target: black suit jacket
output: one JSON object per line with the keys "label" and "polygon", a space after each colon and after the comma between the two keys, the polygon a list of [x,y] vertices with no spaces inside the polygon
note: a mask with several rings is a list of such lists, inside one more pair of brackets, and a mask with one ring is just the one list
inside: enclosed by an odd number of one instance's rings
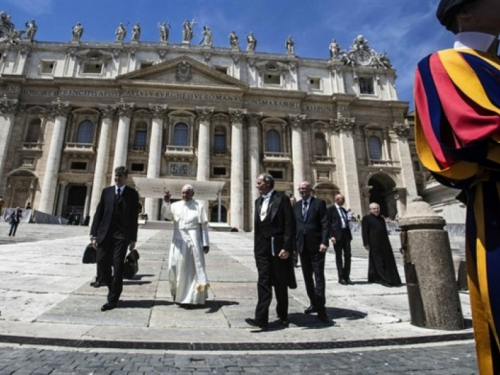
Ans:
{"label": "black suit jacket", "polygon": [[255,202],[254,229],[254,252],[258,255],[266,255],[271,253],[272,246],[274,243],[275,256],[278,256],[280,250],[284,249],[290,252],[293,250],[292,243],[294,236],[294,230],[295,222],[293,213],[289,198],[285,194],[274,191],[270,199],[267,214],[262,222],[260,218],[260,211],[262,202],[262,198],[258,198]]}
{"label": "black suit jacket", "polygon": [[[138,205],[139,199],[137,191],[125,185],[122,193],[115,207],[115,186],[106,187],[102,192],[101,197],[94,216],[91,229],[91,235],[97,238],[98,243],[103,242],[107,235],[114,235],[110,233],[110,229],[120,228],[121,236],[125,241],[136,241],[138,228]],[[115,214],[115,208],[117,211]]]}
{"label": "black suit jacket", "polygon": [[[333,205],[328,208],[328,213],[330,221],[329,237],[335,237],[336,241],[348,241],[352,240],[352,236],[349,225],[349,221],[347,221],[346,226],[347,231],[343,232],[342,229],[342,222],[336,206],[337,205]],[[344,232],[347,236],[347,238],[343,238],[344,236]],[[347,219],[347,212],[345,212],[346,216]]]}
{"label": "black suit jacket", "polygon": [[319,251],[320,243],[328,247],[329,241],[329,220],[327,212],[326,204],[323,200],[312,197],[311,198],[305,221],[302,212],[303,199],[299,201],[293,206],[296,222],[296,244],[297,250],[300,254],[305,248],[305,242],[307,242],[309,249],[314,249],[314,251]]}

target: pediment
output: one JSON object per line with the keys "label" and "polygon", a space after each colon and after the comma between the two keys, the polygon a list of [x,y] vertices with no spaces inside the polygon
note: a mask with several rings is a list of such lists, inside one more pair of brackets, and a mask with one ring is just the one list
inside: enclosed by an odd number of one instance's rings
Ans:
{"label": "pediment", "polygon": [[205,87],[243,89],[249,88],[247,84],[237,79],[220,72],[215,69],[186,56],[182,56],[177,58],[122,75],[116,78],[117,82],[125,83],[158,84],[164,84],[190,86],[196,87],[197,86]]}

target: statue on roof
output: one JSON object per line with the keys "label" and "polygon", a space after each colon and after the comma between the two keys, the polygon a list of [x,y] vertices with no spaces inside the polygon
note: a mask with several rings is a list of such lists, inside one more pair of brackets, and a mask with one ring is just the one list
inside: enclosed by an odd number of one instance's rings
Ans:
{"label": "statue on roof", "polygon": [[254,52],[256,48],[257,44],[257,40],[254,36],[253,32],[250,32],[247,36],[247,49],[245,49],[249,52]]}
{"label": "statue on roof", "polygon": [[72,29],[72,41],[80,41],[81,38],[84,30],[82,24],[79,22],[77,22],[75,26]]}
{"label": "statue on roof", "polygon": [[133,27],[132,31],[132,35],[131,40],[134,41],[139,41],[141,33],[141,27],[139,22],[137,22]]}
{"label": "statue on roof", "polygon": [[25,37],[24,39],[30,42],[34,42],[33,41],[38,29],[38,27],[36,24],[35,20],[30,20],[32,21],[28,21],[25,23],[26,29],[25,33]]}
{"label": "statue on roof", "polygon": [[159,31],[160,41],[163,42],[168,42],[170,25],[170,22],[166,23],[167,22],[162,22],[164,23],[159,24]]}
{"label": "statue on roof", "polygon": [[127,34],[126,27],[122,24],[124,23],[120,23],[115,32],[116,37],[115,41],[119,42],[123,42],[124,38],[125,40],[126,32]]}
{"label": "statue on roof", "polygon": [[295,53],[295,43],[291,35],[289,35],[285,43],[285,47],[289,55],[294,55]]}
{"label": "statue on roof", "polygon": [[239,39],[235,31],[231,31],[231,32],[228,37],[229,38],[229,42],[232,49],[238,49],[238,51],[240,47],[239,44]]}
{"label": "statue on roof", "polygon": [[205,26],[204,25],[202,35],[203,33],[203,38],[200,42],[201,45],[206,46],[212,46],[212,32],[209,27]]}
{"label": "statue on roof", "polygon": [[337,43],[335,39],[332,39],[332,40],[329,46],[330,58],[333,59],[338,59],[340,56],[340,47],[338,43]]}
{"label": "statue on roof", "polygon": [[190,43],[194,35],[194,34],[193,28],[195,23],[194,19],[191,21],[188,20],[184,21],[183,25],[182,42],[185,43]]}

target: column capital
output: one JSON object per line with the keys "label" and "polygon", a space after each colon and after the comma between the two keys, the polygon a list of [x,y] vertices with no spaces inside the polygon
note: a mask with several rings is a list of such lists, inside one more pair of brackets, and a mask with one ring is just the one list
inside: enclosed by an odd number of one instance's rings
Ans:
{"label": "column capital", "polygon": [[263,113],[261,112],[257,113],[249,113],[248,112],[247,117],[249,121],[249,125],[252,126],[258,127],[263,116]]}
{"label": "column capital", "polygon": [[346,118],[339,115],[336,119],[332,119],[331,122],[334,127],[335,131],[340,132],[353,132],[356,126],[355,118]]}
{"label": "column capital", "polygon": [[196,107],[196,111],[199,119],[201,121],[210,121],[212,116],[214,112],[214,107]]}
{"label": "column capital", "polygon": [[16,99],[8,99],[6,95],[4,95],[0,100],[0,114],[5,115],[9,115],[14,114],[18,106],[18,100]]}
{"label": "column capital", "polygon": [[409,134],[410,128],[409,124],[405,122],[406,123],[401,123],[395,122],[392,124],[392,128],[395,133],[401,138],[407,138]]}
{"label": "column capital", "polygon": [[111,105],[99,104],[98,107],[102,114],[103,118],[112,118],[116,112],[117,108],[117,106],[115,105]]}
{"label": "column capital", "polygon": [[161,105],[151,104],[150,103],[149,108],[152,114],[153,118],[157,118],[162,119],[167,113],[168,109],[168,105]]}
{"label": "column capital", "polygon": [[237,122],[242,123],[247,114],[247,110],[246,109],[236,108],[229,108],[229,115],[232,123],[233,122]]}
{"label": "column capital", "polygon": [[288,114],[288,120],[291,127],[295,129],[301,129],[306,119],[307,115],[294,115],[290,114],[289,116]]}
{"label": "column capital", "polygon": [[68,117],[69,113],[71,109],[71,106],[69,102],[61,102],[59,98],[56,100],[58,101],[52,102],[50,109],[50,115],[53,117],[60,117],[58,116],[64,117]]}
{"label": "column capital", "polygon": [[125,103],[122,101],[118,103],[117,104],[117,111],[119,116],[122,117],[126,117],[131,118],[134,110],[135,103]]}

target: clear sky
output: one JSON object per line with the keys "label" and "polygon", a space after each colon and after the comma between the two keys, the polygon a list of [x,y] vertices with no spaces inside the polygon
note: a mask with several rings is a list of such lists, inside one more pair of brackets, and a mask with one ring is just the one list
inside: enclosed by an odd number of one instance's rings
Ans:
{"label": "clear sky", "polygon": [[398,78],[396,84],[400,100],[412,102],[412,89],[415,66],[421,58],[436,50],[452,46],[454,36],[439,25],[435,15],[438,0],[135,0],[3,0],[0,8],[8,13],[17,29],[23,29],[26,21],[34,19],[39,27],[35,40],[44,41],[70,41],[72,27],[78,22],[82,23],[84,30],[82,41],[113,41],[116,28],[121,21],[128,26],[127,42],[131,35],[131,28],[138,21],[142,27],[141,41],[158,41],[158,22],[170,22],[171,26],[169,42],[180,43],[182,34],[182,22],[187,19],[196,21],[192,43],[201,42],[203,25],[212,28],[215,46],[229,46],[228,35],[233,29],[238,34],[242,48],[246,48],[245,33],[252,31],[258,40],[257,51],[285,53],[284,43],[289,34],[294,38],[296,54],[300,57],[329,58],[328,46],[334,37],[343,49],[348,50],[356,36],[362,34],[370,43],[370,47],[380,53],[386,51],[396,70]]}

